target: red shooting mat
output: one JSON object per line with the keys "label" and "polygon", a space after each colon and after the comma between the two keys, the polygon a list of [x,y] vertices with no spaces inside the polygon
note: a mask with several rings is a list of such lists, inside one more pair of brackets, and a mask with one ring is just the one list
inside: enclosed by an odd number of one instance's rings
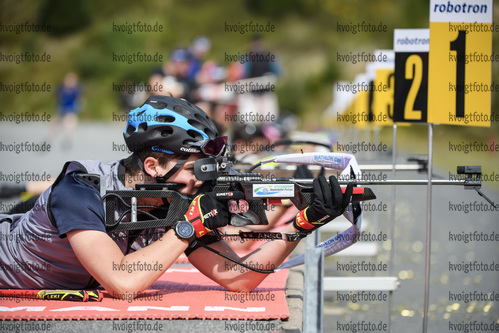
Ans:
{"label": "red shooting mat", "polygon": [[72,320],[119,319],[166,319],[257,320],[286,319],[290,317],[285,295],[285,285],[288,274],[286,269],[270,275],[252,293],[237,293],[228,291],[202,274],[197,269],[190,267],[172,267],[146,291],[133,300],[119,300],[112,298],[105,292],[103,302],[80,302],[44,300],[20,298],[16,299],[0,297],[0,320]]}

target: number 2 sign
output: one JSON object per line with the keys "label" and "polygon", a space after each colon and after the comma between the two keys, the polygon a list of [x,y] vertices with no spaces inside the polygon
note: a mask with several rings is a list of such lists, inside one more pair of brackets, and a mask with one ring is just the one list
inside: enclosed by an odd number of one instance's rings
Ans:
{"label": "number 2 sign", "polygon": [[395,70],[394,110],[393,119],[394,122],[406,122],[427,123],[428,66],[429,34],[429,29],[394,29]]}
{"label": "number 2 sign", "polygon": [[499,60],[492,52],[492,27],[493,5],[492,0],[478,0],[474,1],[458,0],[430,0],[430,42],[428,84],[428,123],[434,123],[489,127],[490,123],[491,99],[491,73],[492,61]]}

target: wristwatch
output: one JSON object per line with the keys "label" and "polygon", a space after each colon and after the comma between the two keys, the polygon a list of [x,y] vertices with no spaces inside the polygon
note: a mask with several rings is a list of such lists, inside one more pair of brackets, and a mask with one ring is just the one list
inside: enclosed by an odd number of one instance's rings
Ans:
{"label": "wristwatch", "polygon": [[174,226],[174,230],[176,234],[177,237],[182,240],[187,240],[189,243],[190,247],[194,245],[196,239],[195,235],[195,231],[194,227],[190,222],[186,221],[178,221]]}

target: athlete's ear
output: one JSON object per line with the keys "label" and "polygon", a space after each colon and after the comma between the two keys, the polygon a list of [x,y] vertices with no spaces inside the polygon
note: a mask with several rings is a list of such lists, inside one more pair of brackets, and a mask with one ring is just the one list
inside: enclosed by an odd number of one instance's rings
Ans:
{"label": "athlete's ear", "polygon": [[159,165],[159,163],[157,159],[153,157],[149,156],[144,161],[144,169],[149,176],[153,177],[158,176],[157,172],[157,168]]}

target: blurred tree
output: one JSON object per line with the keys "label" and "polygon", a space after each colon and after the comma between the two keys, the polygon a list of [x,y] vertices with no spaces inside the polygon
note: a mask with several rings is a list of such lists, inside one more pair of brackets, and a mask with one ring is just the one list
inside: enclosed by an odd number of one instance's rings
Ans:
{"label": "blurred tree", "polygon": [[47,0],[42,8],[41,7],[39,21],[52,27],[51,34],[55,36],[61,36],[79,31],[91,23],[91,17],[88,9],[83,0],[74,0],[70,1],[62,0]]}
{"label": "blurred tree", "polygon": [[255,13],[261,14],[267,16],[272,16],[276,17],[286,13],[296,13],[308,15],[313,14],[318,7],[319,2],[316,0],[294,0],[296,1],[280,0],[269,1],[265,0],[246,0],[246,4],[247,8]]}

